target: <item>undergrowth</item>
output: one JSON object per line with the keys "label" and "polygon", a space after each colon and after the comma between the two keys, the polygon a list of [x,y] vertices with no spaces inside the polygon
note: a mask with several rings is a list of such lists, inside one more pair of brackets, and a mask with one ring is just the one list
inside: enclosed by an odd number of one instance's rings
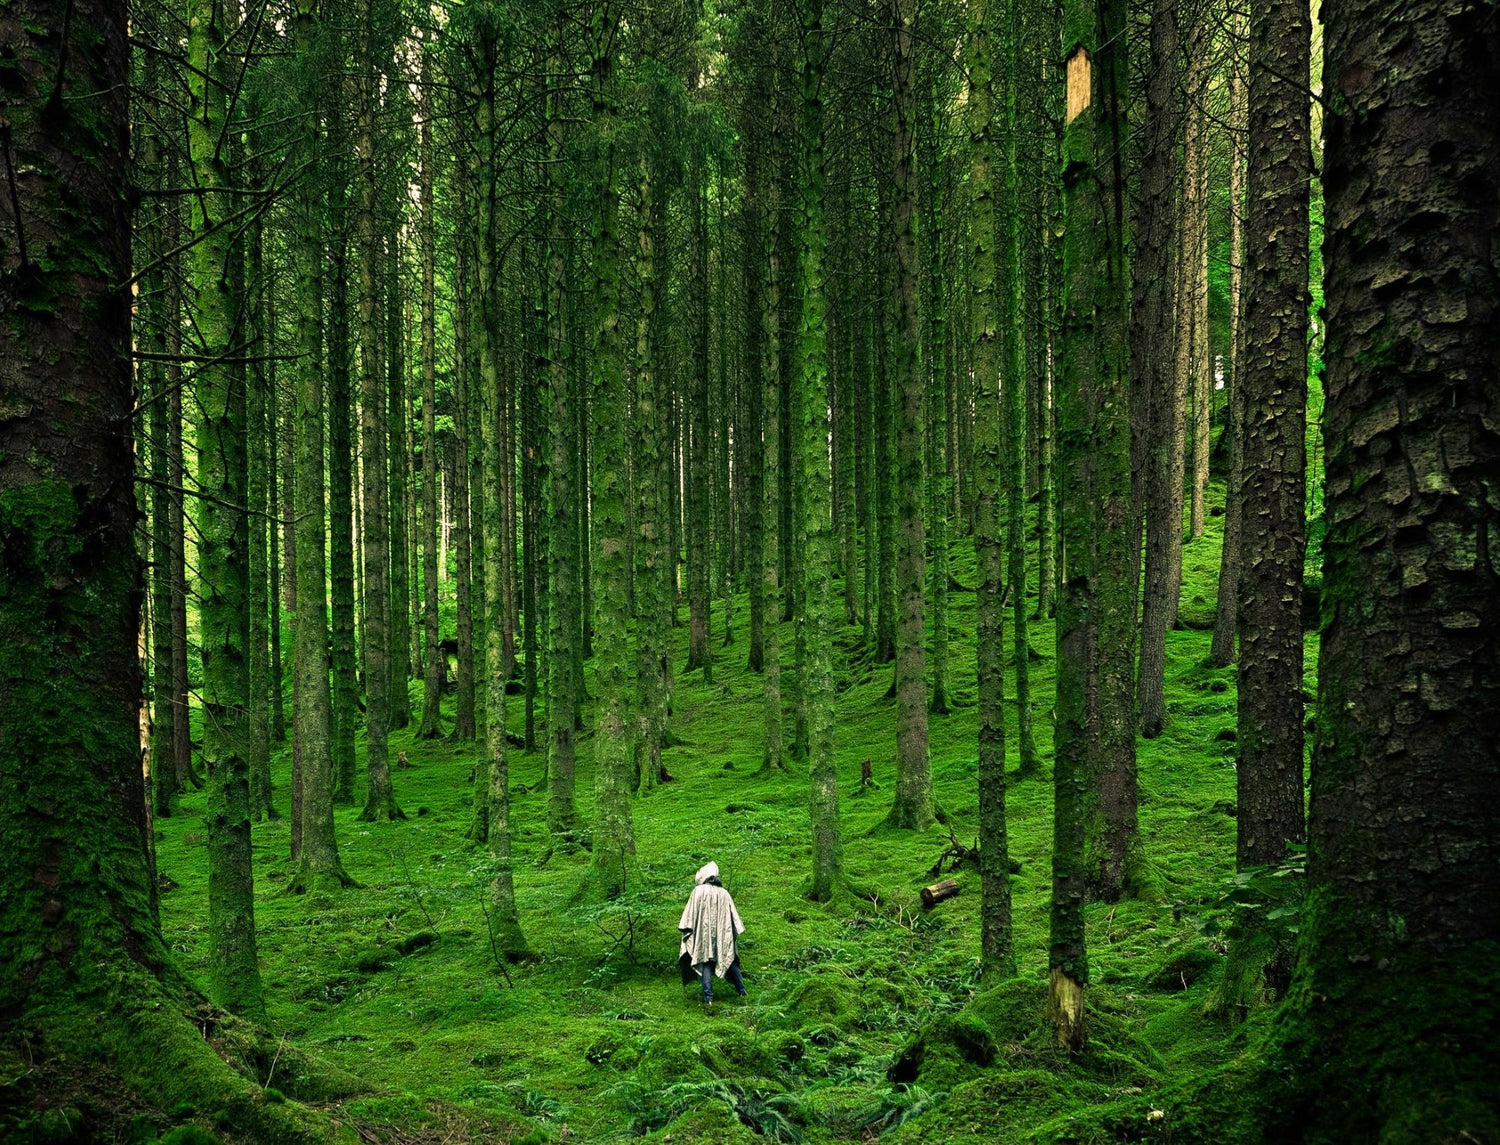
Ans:
{"label": "undergrowth", "polygon": [[[675,1142],[875,1140],[914,1142],[1167,1140],[1173,1117],[1158,1095],[1218,1066],[1243,1045],[1244,1029],[1206,1015],[1235,912],[1256,909],[1292,925],[1294,902],[1267,899],[1268,872],[1234,885],[1234,671],[1205,668],[1218,562],[1218,520],[1184,551],[1183,628],[1168,635],[1168,729],[1140,747],[1140,820],[1146,852],[1164,891],[1161,902],[1125,901],[1088,907],[1090,1047],[1070,1061],[1053,1050],[1044,1012],[1051,836],[1050,731],[1053,655],[1051,622],[1032,621],[1032,685],[1044,776],[1012,782],[1008,797],[1017,980],[981,983],[977,970],[979,883],[972,866],[958,868],[959,895],[924,913],[918,893],[948,842],[947,827],[920,834],[880,828],[894,787],[895,705],[887,696],[892,666],[838,658],[837,752],[848,890],[826,906],[802,897],[811,859],[804,766],[760,775],[761,678],[747,670],[748,608],[737,596],[730,645],[715,602],[714,683],[683,672],[687,628],[674,628],[673,744],[665,754],[672,781],[633,803],[638,856],[625,897],[606,904],[577,898],[590,856],[550,846],[545,823],[545,752],[512,750],[515,889],[533,960],[505,967],[492,956],[481,909],[487,857],[467,842],[476,746],[394,732],[391,747],[412,765],[392,773],[407,822],[362,824],[353,806],[335,812],[344,865],[360,885],[338,894],[284,895],[289,841],[287,818],[255,825],[253,839],[260,950],[271,1033],[361,1080],[363,1094],[327,1105],[333,1115],[391,1141],[454,1132],[453,1140],[589,1141],[636,1136]],[[930,718],[936,795],[960,841],[977,835],[974,595],[955,590],[949,598],[952,714]],[[709,1012],[677,973],[677,918],[699,865],[717,860],[747,926],[741,953],[749,997],[722,996]],[[162,927],[185,972],[207,979],[206,864],[200,793],[157,824],[159,870],[177,884],[161,896]],[[592,815],[592,709],[586,709],[578,763],[578,811]],[[291,751],[281,744],[273,764],[279,804],[285,816]],[[973,558],[964,539],[954,541],[954,580],[974,584]],[[793,631],[783,629],[790,741]],[[509,730],[522,733],[523,701],[510,697]],[[869,759],[876,785],[861,788],[861,761]],[[839,634],[840,646],[857,644],[858,626]]]}

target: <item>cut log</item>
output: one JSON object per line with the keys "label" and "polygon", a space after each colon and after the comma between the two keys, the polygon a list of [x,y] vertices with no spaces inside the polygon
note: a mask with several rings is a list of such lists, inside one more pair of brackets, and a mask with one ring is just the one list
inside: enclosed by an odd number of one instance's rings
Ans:
{"label": "cut log", "polygon": [[925,909],[930,909],[942,901],[955,896],[959,893],[959,883],[951,878],[923,887],[921,891],[921,898]]}

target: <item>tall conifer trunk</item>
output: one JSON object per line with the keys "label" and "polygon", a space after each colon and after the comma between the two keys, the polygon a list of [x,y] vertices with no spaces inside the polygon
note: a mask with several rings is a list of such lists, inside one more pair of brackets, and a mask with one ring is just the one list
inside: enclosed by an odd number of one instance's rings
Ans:
{"label": "tall conifer trunk", "polygon": [[[1454,7],[1429,0],[1332,0],[1324,5],[1326,360],[1327,523],[1308,857],[1309,896],[1303,908],[1297,974],[1260,1106],[1265,1141],[1486,1140],[1500,1132],[1494,1089],[1493,985],[1500,973],[1500,833],[1496,829],[1495,713],[1500,709],[1500,589],[1495,556],[1500,517],[1493,488],[1500,461],[1496,234],[1500,232],[1500,110],[1494,98],[1500,37],[1493,6]],[[1261,63],[1276,67],[1275,100],[1305,124],[1305,12],[1270,4],[1254,21],[1285,49]],[[1268,114],[1264,78],[1252,79],[1250,290],[1265,289],[1267,233],[1258,217],[1272,183],[1254,173],[1262,161],[1253,126]],[[1247,397],[1252,411],[1260,404],[1251,374],[1266,347],[1253,304],[1246,321]],[[1246,556],[1254,549],[1251,512],[1246,508]]]}
{"label": "tall conifer trunk", "polygon": [[[295,207],[296,227],[293,238],[293,280],[297,286],[296,311],[298,360],[295,387],[296,481],[295,485],[297,613],[295,633],[295,761],[293,839],[298,869],[288,881],[289,890],[336,888],[351,882],[342,867],[333,822],[334,781],[330,739],[331,705],[327,653],[328,641],[325,552],[324,419],[323,355],[320,323],[323,255],[319,223],[320,200],[314,178],[302,182]],[[300,148],[304,161],[319,162],[319,79],[309,75],[300,94],[302,115]],[[315,0],[299,0],[293,22],[293,43],[300,54],[313,55],[319,34]]]}
{"label": "tall conifer trunk", "polygon": [[591,19],[593,127],[598,136],[600,169],[591,256],[593,279],[593,352],[591,356],[595,462],[592,482],[596,549],[593,565],[597,582],[594,595],[597,705],[594,743],[595,809],[592,868],[599,889],[612,896],[625,888],[627,865],[635,850],[631,806],[634,731],[629,721],[630,681],[629,592],[630,570],[626,544],[625,420],[627,401],[619,332],[620,264],[616,159],[618,120],[613,54],[620,16],[613,0],[598,0]]}
{"label": "tall conifer trunk", "polygon": [[233,1012],[255,1016],[264,1012],[256,945],[250,837],[248,618],[248,559],[246,398],[241,374],[229,361],[241,332],[236,327],[243,299],[235,294],[232,262],[243,255],[226,223],[232,211],[231,178],[223,137],[227,129],[228,32],[223,0],[197,0],[190,14],[188,42],[190,113],[188,120],[188,150],[194,181],[204,190],[191,199],[190,297],[196,348],[197,488],[205,494],[198,502],[196,521],[200,640],[203,670],[203,755],[207,771],[208,925],[211,955],[210,995],[217,1004]]}
{"label": "tall conifer trunk", "polygon": [[418,732],[419,739],[441,734],[441,685],[446,674],[445,659],[439,646],[438,557],[439,524],[438,473],[438,447],[436,425],[436,395],[434,186],[432,124],[433,115],[428,57],[430,49],[423,41],[419,102],[420,137],[419,234],[421,257],[422,437],[422,492],[423,610],[424,632],[423,657],[424,698],[423,713]]}
{"label": "tall conifer trunk", "polygon": [[1003,617],[999,508],[1001,473],[997,345],[996,261],[994,239],[993,160],[994,156],[993,59],[994,25],[987,0],[974,0],[969,4],[965,60],[968,70],[969,183],[971,198],[969,242],[970,341],[969,354],[976,412],[974,541],[977,576],[978,767],[981,895],[980,920],[981,967],[986,974],[1008,974],[1014,968],[1006,820]]}
{"label": "tall conifer trunk", "polygon": [[832,591],[830,581],[834,541],[831,517],[831,474],[826,397],[825,198],[823,91],[825,49],[822,0],[800,0],[802,27],[800,209],[798,231],[798,259],[803,301],[797,353],[798,443],[805,485],[800,522],[806,542],[804,606],[807,630],[806,701],[808,710],[812,847],[811,898],[826,902],[843,879],[836,762],[834,752],[834,683],[832,673]]}
{"label": "tall conifer trunk", "polygon": [[1307,93],[1311,45],[1310,14],[1293,0],[1275,0],[1252,13],[1248,126],[1247,294],[1242,378],[1244,410],[1242,537],[1245,559],[1240,580],[1238,700],[1237,859],[1241,867],[1275,863],[1285,855],[1287,843],[1303,840],[1303,636],[1301,613],[1305,535],[1304,524],[1310,150],[1310,103]]}
{"label": "tall conifer trunk", "polygon": [[889,0],[894,99],[893,168],[897,319],[892,383],[896,405],[895,457],[898,620],[896,659],[897,739],[897,774],[895,799],[888,821],[894,826],[922,831],[935,820],[928,741],[924,625],[924,550],[922,508],[922,454],[923,390],[921,375],[918,288],[919,264],[916,230],[917,199],[914,134],[916,109],[912,52],[915,0]]}
{"label": "tall conifer trunk", "polygon": [[389,641],[387,475],[388,463],[383,404],[381,332],[377,318],[377,299],[383,251],[376,216],[379,192],[375,147],[375,111],[378,78],[374,61],[372,0],[361,0],[361,55],[364,61],[359,89],[359,117],[357,137],[359,200],[357,223],[359,258],[360,413],[364,476],[362,487],[365,562],[364,623],[364,658],[366,689],[367,793],[361,819],[371,821],[404,818],[391,789],[388,746],[391,655]]}

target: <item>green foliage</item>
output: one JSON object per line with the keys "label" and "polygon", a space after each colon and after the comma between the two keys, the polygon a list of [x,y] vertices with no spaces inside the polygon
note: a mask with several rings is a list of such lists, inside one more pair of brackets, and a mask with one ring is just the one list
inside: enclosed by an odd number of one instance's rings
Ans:
{"label": "green foliage", "polygon": [[[1008,808],[1018,977],[992,982],[979,978],[975,887],[925,913],[916,897],[942,841],[904,832],[870,832],[888,807],[884,799],[849,802],[842,810],[848,878],[869,893],[813,905],[802,898],[809,856],[805,774],[759,774],[762,684],[737,655],[722,657],[712,686],[690,677],[675,682],[669,769],[675,779],[636,803],[637,860],[620,897],[578,900],[589,856],[554,848],[546,824],[545,752],[511,751],[513,858],[518,908],[537,959],[510,967],[510,989],[492,961],[476,894],[489,861],[466,848],[473,747],[394,733],[390,752],[406,751],[415,766],[401,774],[403,798],[431,812],[403,823],[358,823],[353,808],[334,811],[343,858],[360,886],[327,895],[282,896],[289,826],[285,818],[253,827],[259,935],[270,1025],[288,1038],[239,1043],[244,1073],[300,1102],[349,1094],[357,1076],[368,1092],[343,1104],[353,1123],[407,1128],[456,1122],[553,1140],[646,1131],[680,1145],[758,1140],[791,1130],[810,1143],[884,1130],[888,1141],[947,1143],[1150,1138],[1152,1107],[1185,1121],[1170,1096],[1241,1050],[1258,1019],[1234,1030],[1203,1012],[1220,979],[1220,953],[1237,911],[1268,915],[1296,902],[1297,871],[1234,882],[1233,747],[1213,734],[1234,722],[1233,672],[1202,668],[1209,633],[1190,627],[1168,633],[1166,734],[1141,746],[1141,817],[1163,885],[1163,900],[1086,907],[1091,956],[1090,1047],[1071,1062],[1057,1056],[1045,1017],[1046,908],[1050,885],[1051,795],[1048,783],[1013,783]],[[715,858],[748,926],[740,949],[749,997],[721,990],[710,1014],[678,976],[676,920],[697,866]],[[935,791],[963,839],[975,828],[974,594],[951,594],[953,715],[930,723]],[[206,979],[208,952],[202,917],[207,872],[201,833],[202,793],[186,792],[178,816],[157,822],[159,869],[180,884],[160,898],[165,933],[188,977]],[[895,717],[882,671],[837,693],[839,785],[855,789],[863,758],[887,781]],[[1183,615],[1211,615],[1220,517],[1209,517],[1207,537],[1184,550]],[[593,735],[578,738],[579,815],[590,822]],[[893,1083],[889,1071],[915,1044],[923,1047],[914,1079]],[[291,751],[274,756],[275,789],[285,811]],[[1032,663],[1038,697],[1052,694],[1052,659]],[[955,546],[954,576],[973,584],[973,552]],[[1050,765],[1050,725],[1038,721],[1039,752]],[[671,629],[673,663],[681,663],[687,631]],[[1051,645],[1043,621],[1034,645]],[[366,955],[385,969],[359,971]]]}

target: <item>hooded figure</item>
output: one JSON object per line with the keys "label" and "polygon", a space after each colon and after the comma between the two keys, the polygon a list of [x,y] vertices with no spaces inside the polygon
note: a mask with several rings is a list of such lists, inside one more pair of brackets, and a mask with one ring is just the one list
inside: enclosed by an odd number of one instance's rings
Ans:
{"label": "hooded figure", "polygon": [[711,861],[696,873],[695,884],[678,925],[682,935],[679,961],[683,969],[684,983],[690,981],[688,966],[701,978],[704,1002],[711,1005],[713,998],[712,983],[715,976],[730,979],[741,996],[746,993],[738,963],[737,936],[745,930],[730,893],[721,884],[717,864]]}

